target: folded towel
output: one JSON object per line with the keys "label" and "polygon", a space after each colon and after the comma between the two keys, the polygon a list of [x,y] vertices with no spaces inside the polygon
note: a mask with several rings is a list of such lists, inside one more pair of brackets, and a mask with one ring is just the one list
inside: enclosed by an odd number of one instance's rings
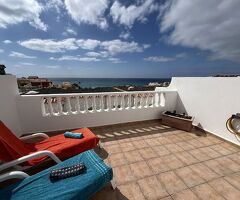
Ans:
{"label": "folded towel", "polygon": [[70,138],[79,139],[83,138],[83,134],[81,133],[66,132],[65,132],[64,134],[65,138]]}
{"label": "folded towel", "polygon": [[68,178],[69,177],[76,176],[82,173],[86,170],[86,165],[85,167],[84,163],[81,163],[71,166],[58,169],[55,169],[50,172],[50,176],[49,176],[51,181],[56,181],[62,179]]}

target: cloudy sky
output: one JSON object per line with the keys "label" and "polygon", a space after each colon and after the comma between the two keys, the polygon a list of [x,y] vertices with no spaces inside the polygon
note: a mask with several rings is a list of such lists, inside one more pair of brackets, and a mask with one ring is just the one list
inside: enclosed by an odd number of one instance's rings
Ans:
{"label": "cloudy sky", "polygon": [[7,66],[7,72],[18,76],[37,75],[45,77],[117,77],[156,78],[178,76],[205,76],[230,73],[240,73],[240,0],[210,0],[206,1],[198,0],[0,0],[0,62]]}

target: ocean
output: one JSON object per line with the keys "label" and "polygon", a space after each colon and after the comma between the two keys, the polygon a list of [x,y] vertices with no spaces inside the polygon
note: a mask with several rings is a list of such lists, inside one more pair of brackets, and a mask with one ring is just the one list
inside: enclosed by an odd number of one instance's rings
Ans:
{"label": "ocean", "polygon": [[171,78],[160,78],[158,79],[152,78],[110,78],[47,78],[50,80],[55,84],[60,84],[63,82],[67,82],[81,84],[79,85],[83,88],[88,88],[105,87],[122,86],[126,85],[143,86],[148,84],[151,82],[159,82],[157,83],[170,82],[171,80]]}

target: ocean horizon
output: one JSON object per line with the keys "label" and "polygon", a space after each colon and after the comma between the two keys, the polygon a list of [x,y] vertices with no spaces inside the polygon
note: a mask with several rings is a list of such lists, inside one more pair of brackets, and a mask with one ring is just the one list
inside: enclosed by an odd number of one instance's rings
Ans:
{"label": "ocean horizon", "polygon": [[83,88],[87,88],[106,87],[123,86],[127,85],[136,86],[143,86],[148,84],[151,82],[159,82],[157,83],[170,82],[171,80],[171,78],[46,78],[53,82],[53,84],[61,84],[64,82],[76,83],[80,85]]}

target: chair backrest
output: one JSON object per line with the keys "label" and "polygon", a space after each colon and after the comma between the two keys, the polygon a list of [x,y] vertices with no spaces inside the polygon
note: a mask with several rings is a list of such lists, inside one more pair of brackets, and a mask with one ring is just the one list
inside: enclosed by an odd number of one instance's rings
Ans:
{"label": "chair backrest", "polygon": [[4,123],[0,120],[0,160],[5,161],[10,161],[26,155],[30,153],[28,149],[29,148],[26,148],[24,143],[11,132],[11,130],[6,127]]}

